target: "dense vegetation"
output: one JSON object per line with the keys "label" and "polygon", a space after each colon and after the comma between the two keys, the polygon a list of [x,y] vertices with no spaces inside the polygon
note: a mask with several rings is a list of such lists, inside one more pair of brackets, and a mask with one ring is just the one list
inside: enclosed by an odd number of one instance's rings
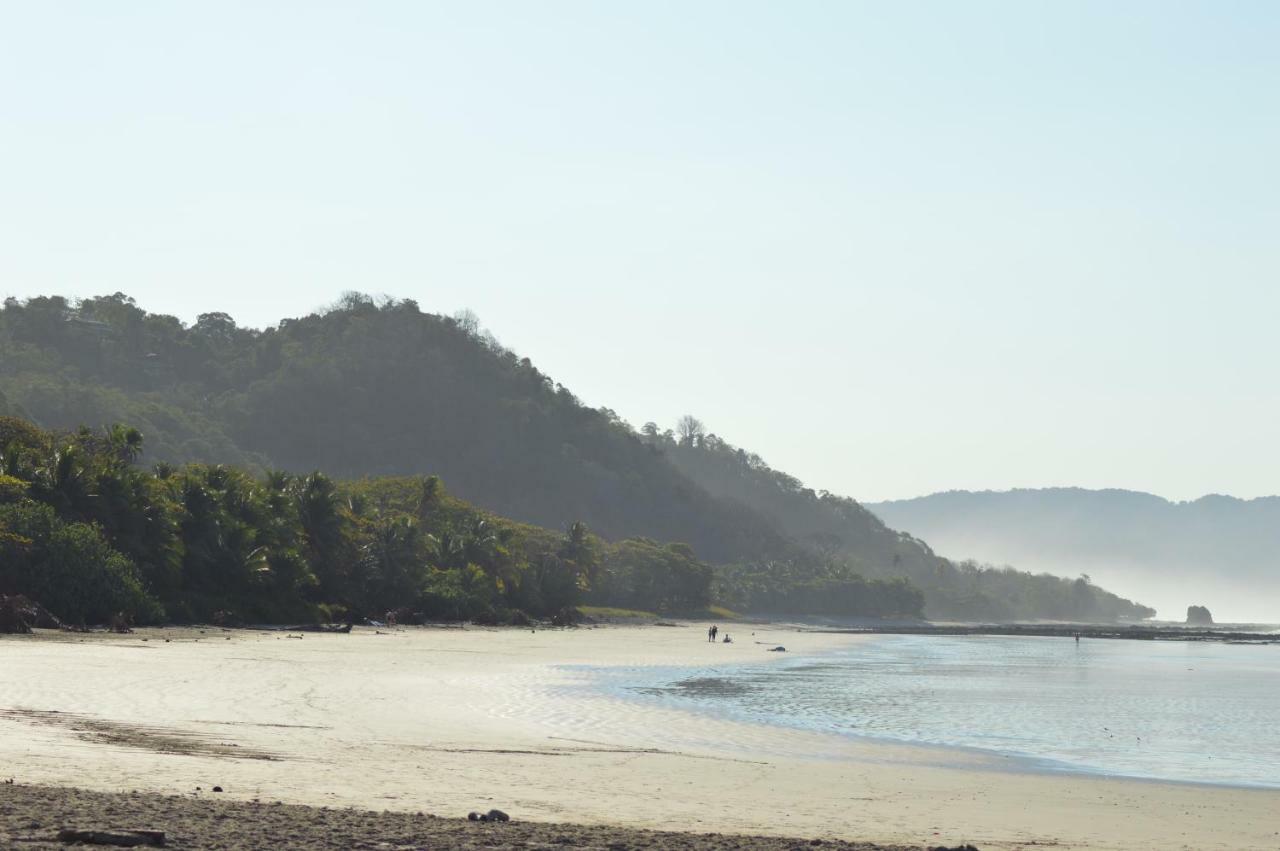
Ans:
{"label": "dense vegetation", "polygon": [[[782,532],[819,556],[824,564],[843,564],[855,571],[854,587],[862,576],[889,581],[908,579],[910,584],[895,588],[898,595],[923,592],[926,609],[932,616],[963,620],[1016,620],[1020,619],[1109,620],[1150,617],[1155,612],[1096,587],[1086,578],[1070,580],[1044,573],[1036,574],[969,561],[957,563],[937,556],[925,542],[890,528],[852,499],[810,489],[795,478],[769,467],[762,459],[709,433],[696,418],[684,417],[673,431],[660,432],[653,422],[641,428],[642,439],[659,449],[687,476],[719,499],[737,501],[773,521]],[[821,612],[823,604],[842,596],[837,589],[848,585],[844,579],[819,574],[796,577],[797,564],[774,561],[732,571],[740,586],[756,587],[768,577],[791,577],[783,591],[772,593],[772,610]],[[876,590],[881,594],[895,593],[887,583]]]}
{"label": "dense vegetation", "polygon": [[262,622],[380,616],[397,609],[402,617],[518,623],[527,615],[567,619],[583,600],[664,612],[692,612],[709,605],[712,571],[684,545],[662,545],[642,538],[608,544],[576,522],[563,534],[495,517],[447,494],[438,478],[382,478],[339,483],[319,473],[299,477],[273,471],[258,479],[234,468],[194,464],[179,468],[162,462],[149,472],[133,463],[142,448],[142,435],[120,425],[101,432],[47,433],[13,417],[0,419],[0,593],[27,595],[70,622],[106,622],[119,616],[137,622],[210,620]]}
{"label": "dense vegetation", "polygon": [[126,297],[118,295],[71,304],[58,297],[7,302],[0,316],[0,390],[45,427],[72,429],[84,423],[128,422],[148,436],[148,459],[305,471],[320,469],[336,477],[436,474],[458,495],[505,516],[555,528],[579,518],[608,539],[638,535],[685,542],[716,562],[758,549],[784,551],[789,543],[750,513],[719,503],[688,481],[608,415],[588,408],[532,365],[479,334],[473,322],[422,313],[414,302],[396,301],[377,306],[365,297],[349,296],[339,308],[260,331],[240,328],[225,314],[205,314],[189,329],[174,318],[144,313]]}
{"label": "dense vegetation", "polygon": [[[464,500],[528,524],[561,529],[581,520],[607,540],[631,540],[603,553],[592,593],[621,605],[647,599],[639,608],[671,608],[690,595],[657,580],[648,585],[617,571],[619,552],[645,553],[650,577],[660,577],[668,560],[700,556],[716,566],[715,598],[736,609],[778,613],[916,615],[924,607],[932,617],[1007,618],[1028,617],[1141,618],[1148,610],[1074,581],[951,563],[915,538],[892,531],[853,500],[814,491],[719,439],[688,417],[671,433],[650,424],[638,432],[610,411],[586,408],[568,391],[482,331],[473,317],[424,314],[414,302],[349,296],[330,310],[261,330],[239,328],[226,314],[205,314],[189,328],[173,317],[148,314],[119,294],[72,304],[58,297],[6,301],[0,322],[0,402],[48,427],[70,429],[82,423],[130,422],[148,435],[146,460],[182,464],[230,464],[265,476],[268,470],[324,470],[340,478],[438,475]],[[277,486],[236,473],[268,494]],[[689,550],[652,541],[684,541]],[[296,488],[305,476],[284,477]]]}

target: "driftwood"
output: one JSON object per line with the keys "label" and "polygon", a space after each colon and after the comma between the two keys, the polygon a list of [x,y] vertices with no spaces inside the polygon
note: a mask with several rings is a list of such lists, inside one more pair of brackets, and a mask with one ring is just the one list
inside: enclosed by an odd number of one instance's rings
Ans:
{"label": "driftwood", "polygon": [[314,623],[312,624],[300,624],[279,626],[275,625],[265,625],[252,627],[263,631],[294,632],[330,633],[343,634],[352,632],[353,624],[328,624]]}
{"label": "driftwood", "polygon": [[136,847],[140,846],[161,847],[165,845],[165,831],[131,829],[127,830],[81,829],[68,829],[59,830],[58,838],[60,842],[69,844],[73,843],[122,847]]}

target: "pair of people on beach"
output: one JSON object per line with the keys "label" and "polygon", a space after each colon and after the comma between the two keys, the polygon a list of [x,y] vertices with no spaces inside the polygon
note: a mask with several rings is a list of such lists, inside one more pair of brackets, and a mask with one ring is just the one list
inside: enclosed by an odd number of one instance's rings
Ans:
{"label": "pair of people on beach", "polygon": [[[708,628],[708,641],[714,643],[716,640],[717,635],[719,631],[717,625],[714,625]],[[723,643],[732,643],[730,636],[726,633],[723,639]]]}

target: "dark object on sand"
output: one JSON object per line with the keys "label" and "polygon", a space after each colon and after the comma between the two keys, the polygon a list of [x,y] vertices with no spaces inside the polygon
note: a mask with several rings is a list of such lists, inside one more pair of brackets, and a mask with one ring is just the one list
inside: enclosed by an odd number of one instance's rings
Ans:
{"label": "dark object on sand", "polygon": [[475,811],[471,811],[467,817],[469,821],[477,821],[481,820],[481,814]]}
{"label": "dark object on sand", "polygon": [[1186,624],[1196,626],[1209,626],[1215,624],[1208,607],[1193,605],[1188,607],[1186,618]]}
{"label": "dark object on sand", "polygon": [[509,815],[502,811],[497,809],[492,809],[486,813],[481,813],[474,811],[470,812],[467,817],[469,821],[476,821],[483,822],[496,821],[505,822],[510,821]]}
{"label": "dark object on sand", "polygon": [[574,626],[583,621],[583,615],[577,608],[570,606],[562,609],[556,613],[551,618],[551,625],[558,627],[569,627]]}
{"label": "dark object on sand", "polygon": [[219,610],[214,612],[211,618],[211,623],[216,626],[225,627],[238,627],[243,625],[244,621],[235,612],[228,610]]}
{"label": "dark object on sand", "polygon": [[139,846],[160,847],[165,846],[165,835],[164,831],[144,830],[62,829],[58,834],[58,841],[65,844],[80,844],[105,845],[119,847],[135,847]]}
{"label": "dark object on sand", "polygon": [[780,645],[772,648],[769,648],[767,652],[786,652],[786,648]]}
{"label": "dark object on sand", "polygon": [[271,631],[301,632],[345,634],[351,632],[353,625],[349,623],[345,624],[325,624],[316,623],[310,624],[262,627],[260,628]]}
{"label": "dark object on sand", "polygon": [[980,851],[976,847],[970,844],[965,844],[952,847],[948,846],[938,846],[928,849],[928,851]]}
{"label": "dark object on sand", "polygon": [[224,791],[222,787],[216,785],[212,787],[211,791],[216,793],[220,793]]}
{"label": "dark object on sand", "polygon": [[22,595],[0,595],[0,634],[30,634],[34,628],[59,629],[65,628],[62,622],[38,603]]}

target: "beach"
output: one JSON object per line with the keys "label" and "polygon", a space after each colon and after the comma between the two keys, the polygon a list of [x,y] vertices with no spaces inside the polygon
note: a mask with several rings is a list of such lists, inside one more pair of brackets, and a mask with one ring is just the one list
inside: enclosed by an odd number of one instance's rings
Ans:
{"label": "beach", "polygon": [[432,814],[463,831],[481,826],[453,821],[473,810],[502,809],[517,822],[854,841],[913,847],[971,843],[980,848],[1262,848],[1280,845],[1280,791],[1033,772],[1007,759],[971,751],[903,745],[739,722],[596,694],[581,687],[586,666],[708,665],[784,657],[765,650],[783,644],[791,654],[816,654],[877,638],[755,625],[733,625],[734,644],[709,644],[702,624],[548,630],[457,628],[356,629],[349,635],[201,629],[142,630],[130,635],[44,633],[0,638],[0,780],[11,776],[22,790],[34,786],[178,796],[186,806],[231,806],[236,802]]}

